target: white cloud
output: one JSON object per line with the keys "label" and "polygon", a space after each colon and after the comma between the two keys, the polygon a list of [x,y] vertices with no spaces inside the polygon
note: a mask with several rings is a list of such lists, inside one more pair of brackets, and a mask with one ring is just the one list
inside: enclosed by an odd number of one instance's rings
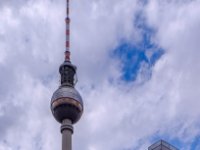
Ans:
{"label": "white cloud", "polygon": [[[82,118],[75,126],[75,132],[73,136],[73,149],[78,150],[126,149],[130,148],[147,149],[154,134],[169,136],[171,138],[178,138],[183,142],[192,142],[199,133],[199,114],[200,81],[199,50],[199,18],[200,12],[199,5],[200,1],[150,1],[145,5],[135,1],[121,1],[117,0],[101,1],[85,1],[73,0],[71,4],[71,44],[72,62],[78,66],[78,73],[79,81],[76,87],[84,98],[85,110]],[[58,124],[50,113],[50,98],[58,86],[59,77],[58,68],[63,61],[65,26],[64,22],[65,14],[65,1],[60,0],[54,1],[45,0],[27,1],[12,1],[0,2],[0,75],[1,79],[0,92],[0,142],[0,149],[4,150],[15,149],[61,149],[61,137]],[[110,54],[120,43],[123,38],[133,44],[141,40],[142,31],[134,26],[135,14],[142,11],[147,24],[157,31],[152,41],[165,50],[164,54],[151,69],[151,77],[146,63],[142,63],[137,80],[131,83],[125,83],[118,78],[122,75],[120,60],[111,58]],[[113,78],[113,83],[109,82],[109,78]],[[142,144],[141,148],[138,144]]]}

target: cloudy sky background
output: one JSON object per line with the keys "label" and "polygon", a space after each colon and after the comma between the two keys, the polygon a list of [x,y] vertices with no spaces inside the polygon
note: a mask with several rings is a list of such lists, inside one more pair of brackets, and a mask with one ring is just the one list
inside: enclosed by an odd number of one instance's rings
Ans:
{"label": "cloudy sky background", "polygon": [[[76,87],[84,99],[84,113],[80,121],[74,126],[75,130],[73,137],[73,150],[147,150],[150,145],[160,139],[166,140],[181,150],[200,150],[200,49],[200,0],[105,0],[71,0],[70,6],[71,28],[71,60],[78,68],[78,77],[79,81]],[[53,93],[59,86],[59,78],[58,67],[64,61],[65,41],[65,0],[0,0],[0,119],[0,150],[61,150],[61,141],[60,126],[53,117],[50,110],[50,100]]]}

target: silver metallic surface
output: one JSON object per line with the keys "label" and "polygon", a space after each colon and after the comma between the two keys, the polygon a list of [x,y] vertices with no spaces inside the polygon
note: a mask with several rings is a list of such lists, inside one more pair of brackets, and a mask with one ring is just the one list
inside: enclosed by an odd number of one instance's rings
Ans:
{"label": "silver metallic surface", "polygon": [[65,97],[73,99],[77,101],[82,105],[83,105],[83,102],[81,97],[77,90],[75,88],[67,86],[63,86],[62,88],[62,86],[58,88],[54,93],[51,100],[51,104],[56,100],[60,98],[67,98]]}
{"label": "silver metallic surface", "polygon": [[[73,87],[67,86],[61,86],[60,88],[55,91],[52,97],[51,102],[51,110],[54,117],[59,123],[63,123],[61,122],[65,119],[69,119],[73,122],[71,123],[74,124],[79,120],[82,115],[83,111],[83,102],[81,97],[79,93]],[[67,98],[69,99],[66,99]]]}

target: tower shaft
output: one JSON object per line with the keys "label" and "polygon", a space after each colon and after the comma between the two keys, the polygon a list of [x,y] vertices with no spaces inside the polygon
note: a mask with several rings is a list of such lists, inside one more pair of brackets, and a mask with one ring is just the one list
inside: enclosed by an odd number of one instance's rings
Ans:
{"label": "tower shaft", "polygon": [[62,140],[62,150],[72,150],[72,138],[73,130],[72,121],[68,119],[64,119],[61,126]]}

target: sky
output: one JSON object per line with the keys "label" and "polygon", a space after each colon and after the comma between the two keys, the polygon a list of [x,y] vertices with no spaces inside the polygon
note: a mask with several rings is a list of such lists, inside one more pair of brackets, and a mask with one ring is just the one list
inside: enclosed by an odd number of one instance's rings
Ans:
{"label": "sky", "polygon": [[[73,150],[147,150],[150,145],[162,139],[175,146],[180,150],[200,150],[200,49],[200,0],[83,0],[70,0],[71,33],[71,62],[77,66],[78,82],[76,86],[84,101],[84,113],[79,122],[74,125],[73,144]],[[50,101],[54,91],[59,87],[60,76],[58,71],[60,64],[64,62],[65,40],[65,0],[0,0],[0,132],[0,150],[61,150],[61,140],[60,125],[53,117],[50,110]]]}

